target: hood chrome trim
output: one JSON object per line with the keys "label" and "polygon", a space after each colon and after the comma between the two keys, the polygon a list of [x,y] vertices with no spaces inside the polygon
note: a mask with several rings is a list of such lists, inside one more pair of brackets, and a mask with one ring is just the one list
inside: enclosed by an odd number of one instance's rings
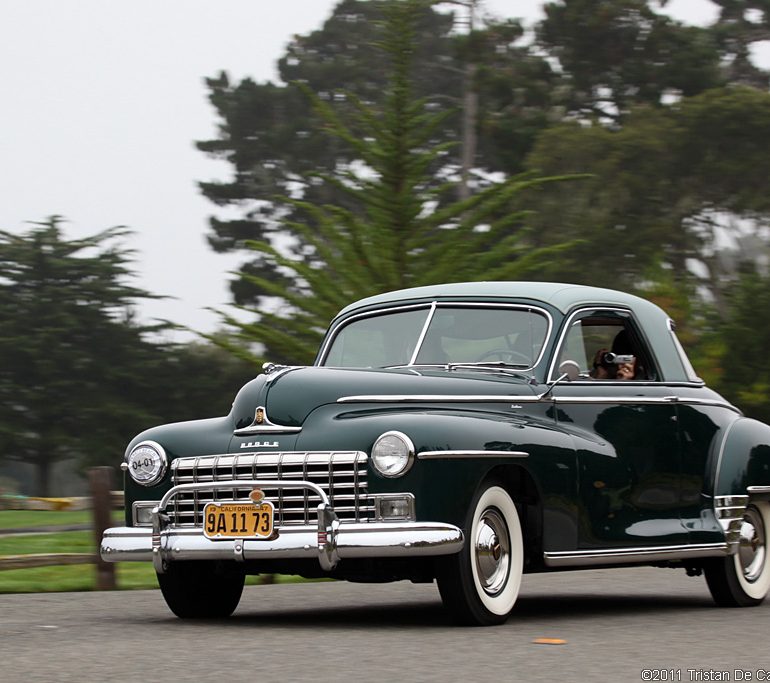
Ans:
{"label": "hood chrome trim", "polygon": [[255,418],[251,425],[243,428],[235,429],[233,433],[236,436],[246,436],[258,434],[272,434],[279,433],[290,434],[302,432],[302,426],[285,426],[272,423],[267,416],[267,412],[265,406],[258,406],[255,411]]}

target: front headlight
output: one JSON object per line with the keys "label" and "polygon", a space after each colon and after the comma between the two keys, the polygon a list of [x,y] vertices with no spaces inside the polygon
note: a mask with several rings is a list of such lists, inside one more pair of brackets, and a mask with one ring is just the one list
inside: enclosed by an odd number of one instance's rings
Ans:
{"label": "front headlight", "polygon": [[163,477],[167,468],[167,456],[162,446],[154,441],[145,441],[140,443],[131,450],[126,460],[126,469],[133,480],[141,485],[148,486],[155,484]]}
{"label": "front headlight", "polygon": [[414,445],[405,434],[395,431],[389,431],[381,435],[375,442],[372,449],[372,462],[375,469],[382,475],[386,477],[395,477],[403,475],[412,465],[415,453]]}

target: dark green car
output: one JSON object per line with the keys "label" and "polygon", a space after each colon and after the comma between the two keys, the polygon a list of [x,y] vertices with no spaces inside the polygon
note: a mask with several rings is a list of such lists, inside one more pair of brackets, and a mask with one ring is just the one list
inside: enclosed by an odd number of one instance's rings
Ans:
{"label": "dark green car", "polygon": [[226,417],[159,426],[136,436],[125,453],[126,526],[106,530],[100,554],[107,561],[153,561],[164,597],[173,612],[184,618],[228,616],[238,605],[246,574],[289,574],[363,581],[436,581],[445,606],[463,623],[503,623],[515,605],[523,573],[634,565],[680,567],[692,575],[703,574],[718,605],[759,605],[770,587],[765,535],[770,527],[770,427],[748,418],[699,380],[675,336],[673,321],[653,303],[620,292],[567,284],[493,282],[448,284],[400,291],[368,298],[349,306],[332,321],[313,367],[264,366],[264,372],[243,387]]}

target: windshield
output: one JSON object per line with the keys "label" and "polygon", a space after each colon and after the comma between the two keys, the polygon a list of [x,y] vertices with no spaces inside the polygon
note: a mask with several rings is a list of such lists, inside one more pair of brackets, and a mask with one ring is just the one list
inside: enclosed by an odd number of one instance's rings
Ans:
{"label": "windshield", "polygon": [[395,311],[353,320],[337,332],[322,362],[324,366],[343,367],[383,367],[405,365],[488,364],[503,364],[518,368],[526,369],[534,366],[544,345],[549,326],[548,318],[542,311],[519,307],[495,307],[441,305],[433,307]]}

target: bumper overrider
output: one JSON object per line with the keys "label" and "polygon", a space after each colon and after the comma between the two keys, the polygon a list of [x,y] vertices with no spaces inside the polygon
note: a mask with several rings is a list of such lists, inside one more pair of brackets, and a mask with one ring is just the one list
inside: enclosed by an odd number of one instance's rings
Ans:
{"label": "bumper overrider", "polygon": [[[151,527],[114,527],[106,530],[101,543],[101,558],[108,562],[152,561],[157,573],[165,573],[169,562],[187,560],[229,560],[290,559],[317,558],[321,567],[327,571],[333,570],[342,558],[386,558],[448,555],[459,552],[463,545],[463,532],[457,527],[447,523],[404,520],[392,521],[340,522],[324,490],[310,481],[264,480],[254,479],[176,485],[168,491],[153,510]],[[317,525],[276,526],[276,533],[270,540],[252,537],[217,539],[207,538],[200,527],[177,527],[171,525],[167,509],[174,498],[180,494],[202,490],[233,490],[234,485],[258,488],[301,489],[312,492],[323,501],[317,506]]]}

